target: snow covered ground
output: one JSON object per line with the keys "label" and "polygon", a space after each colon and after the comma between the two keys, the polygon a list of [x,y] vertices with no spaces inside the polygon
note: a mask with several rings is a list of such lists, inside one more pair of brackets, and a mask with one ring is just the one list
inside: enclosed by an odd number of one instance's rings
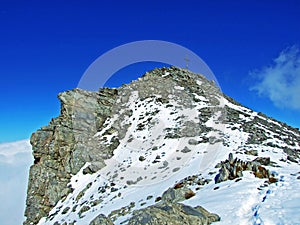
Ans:
{"label": "snow covered ground", "polygon": [[[114,152],[114,156],[106,161],[107,166],[96,173],[83,175],[82,170],[90,164],[87,163],[78,174],[72,177],[70,185],[74,188],[73,192],[57,204],[49,214],[50,219],[42,218],[39,224],[52,224],[56,221],[63,222],[76,222],[76,224],[87,224],[95,217],[101,213],[113,219],[115,224],[123,224],[130,217],[133,210],[144,208],[155,203],[155,198],[162,195],[162,193],[177,182],[189,176],[201,173],[204,178],[211,179],[209,183],[199,190],[194,189],[196,196],[182,203],[194,206],[200,205],[211,212],[216,213],[222,218],[218,224],[300,224],[300,182],[299,177],[300,168],[298,164],[286,161],[287,156],[281,148],[287,144],[278,142],[274,137],[275,133],[261,125],[261,129],[266,129],[271,141],[277,143],[279,147],[272,147],[265,145],[246,144],[250,134],[239,129],[242,123],[254,120],[259,114],[246,108],[234,104],[225,99],[221,99],[229,107],[241,113],[239,117],[241,123],[220,125],[217,119],[220,115],[217,111],[205,124],[216,129],[207,133],[206,138],[214,137],[220,132],[228,145],[226,146],[219,142],[213,143],[201,143],[202,138],[198,136],[173,139],[163,139],[166,126],[175,129],[178,125],[175,119],[181,116],[190,120],[198,117],[199,109],[207,106],[204,99],[193,112],[186,110],[176,111],[176,102],[172,102],[172,107],[166,108],[146,99],[140,102],[137,97],[137,93],[133,93],[127,107],[132,107],[133,114],[125,120],[131,124],[123,140]],[[280,181],[266,186],[265,179],[256,178],[252,172],[244,171],[242,180],[230,180],[217,184],[213,183],[217,170],[214,166],[221,161],[225,160],[230,152],[235,156],[243,160],[254,160],[255,156],[241,153],[241,149],[245,150],[257,150],[258,156],[270,158],[278,167],[268,167]],[[153,121],[163,121],[163,123],[154,123],[142,130],[137,129],[138,125],[138,118],[151,110],[160,112],[151,117]],[[107,121],[103,130],[95,135],[102,136],[109,129],[117,118],[112,118]],[[154,140],[160,144],[153,152],[152,148]],[[108,141],[116,134],[106,135]],[[196,144],[188,141],[192,139],[200,142]],[[146,121],[150,117],[145,116],[142,121]],[[173,109],[173,114],[168,116]],[[136,111],[136,105],[140,106]],[[277,123],[270,120],[269,123]],[[299,148],[298,144],[293,148]],[[193,118],[188,117],[193,114]],[[158,163],[153,163],[156,159]]]}
{"label": "snow covered ground", "polygon": [[[183,202],[184,203],[193,206],[201,205],[208,210],[217,214],[221,217],[221,221],[214,224],[236,224],[273,225],[300,224],[300,180],[296,177],[300,175],[290,175],[296,171],[299,171],[299,165],[289,165],[275,170],[279,177],[279,182],[264,186],[265,180],[256,178],[248,171],[243,173],[244,177],[241,181],[237,182],[234,180],[226,181],[216,185],[217,184],[210,183],[198,192],[196,196]],[[218,189],[214,190],[217,185]]]}

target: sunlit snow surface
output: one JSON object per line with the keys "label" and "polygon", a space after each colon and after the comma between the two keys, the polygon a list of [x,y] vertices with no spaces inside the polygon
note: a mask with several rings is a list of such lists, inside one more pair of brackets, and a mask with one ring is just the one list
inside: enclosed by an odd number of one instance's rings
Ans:
{"label": "sunlit snow surface", "polygon": [[[214,224],[256,224],[254,225],[262,224],[266,225],[277,224],[300,224],[300,193],[299,180],[298,178],[290,174],[300,170],[298,165],[286,165],[285,163],[284,168],[275,169],[271,167],[272,171],[277,171],[279,177],[279,181],[263,188],[264,180],[256,178],[249,172],[243,172],[244,177],[240,182],[231,181],[227,181],[216,185],[211,183],[207,185],[197,193],[195,197],[185,201],[183,203],[193,206],[201,205],[208,210],[216,213],[221,217],[221,221]],[[213,189],[217,186],[219,189],[215,190]]]}
{"label": "sunlit snow surface", "polygon": [[[155,203],[155,198],[162,195],[164,191],[179,181],[189,176],[199,174],[212,181],[199,190],[191,187],[196,193],[194,197],[182,203],[194,206],[200,205],[211,212],[216,213],[221,217],[221,221],[215,224],[300,224],[300,180],[298,179],[300,168],[298,164],[280,161],[287,158],[281,148],[258,145],[245,144],[250,134],[232,128],[240,124],[218,124],[219,112],[214,113],[205,125],[216,129],[207,133],[206,137],[215,137],[221,134],[230,148],[220,142],[214,143],[201,143],[201,137],[196,136],[187,138],[165,139],[159,134],[164,134],[164,128],[179,126],[175,119],[181,114],[186,116],[186,120],[196,120],[200,109],[207,106],[205,97],[194,96],[202,101],[195,108],[185,109],[170,115],[172,107],[168,108],[149,102],[133,112],[128,120],[131,124],[123,140],[114,152],[114,156],[105,162],[107,166],[96,173],[83,175],[82,170],[90,164],[87,163],[77,174],[72,177],[70,184],[74,190],[67,198],[59,201],[49,214],[48,219],[42,218],[38,224],[53,224],[57,221],[61,223],[65,222],[85,225],[98,215],[103,214],[109,216],[112,211],[135,204],[124,216],[115,217],[114,224],[125,224],[132,212],[137,209],[144,208]],[[249,172],[244,172],[242,180],[238,182],[234,180],[215,184],[213,180],[218,170],[214,166],[221,161],[225,160],[231,151],[235,157],[245,160],[254,160],[255,156],[241,154],[240,149],[256,149],[259,156],[269,156],[273,162],[277,163],[279,167],[267,167],[279,177],[279,182],[264,187],[265,180],[256,178]],[[260,117],[257,113],[241,106],[236,105],[221,97],[226,106],[242,113],[238,116],[242,122],[252,121],[256,117]],[[152,110],[160,111],[152,119],[160,122],[141,130],[137,130],[137,118],[142,114]],[[272,131],[268,130],[269,142],[273,142],[280,146],[287,145],[275,139]],[[105,122],[105,128],[96,135],[101,136],[117,118],[111,118]],[[128,107],[134,107],[134,103],[138,100],[137,93],[133,92],[128,103]],[[187,142],[191,139],[195,139],[200,144],[192,145]],[[108,143],[115,134],[105,135]],[[158,148],[154,151],[152,150],[154,138]],[[187,146],[190,151],[182,153],[183,148]],[[158,155],[160,156],[158,163],[153,163]],[[299,145],[297,144],[292,148],[299,149]],[[180,86],[176,86],[176,90],[182,90]],[[176,102],[172,102],[173,107],[177,107]],[[278,123],[273,121],[268,119],[268,123]],[[262,124],[260,129],[267,129]],[[87,211],[81,209],[86,206]],[[140,156],[145,158],[139,161]],[[133,137],[132,141],[128,140]]]}

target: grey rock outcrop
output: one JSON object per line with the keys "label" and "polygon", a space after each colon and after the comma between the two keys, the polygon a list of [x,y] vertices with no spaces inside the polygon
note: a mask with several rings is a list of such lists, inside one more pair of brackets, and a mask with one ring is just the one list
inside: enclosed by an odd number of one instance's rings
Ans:
{"label": "grey rock outcrop", "polygon": [[111,107],[114,102],[117,91],[110,89],[103,89],[98,93],[92,93],[77,89],[71,91],[63,92],[58,96],[61,102],[61,112],[59,117],[52,119],[48,126],[41,128],[32,135],[30,141],[33,149],[34,161],[34,165],[31,166],[27,193],[26,208],[25,215],[27,219],[23,224],[36,224],[42,216],[46,216],[53,206],[61,199],[67,196],[72,190],[67,184],[70,182],[71,174],[76,174],[86,162],[98,162],[89,169],[96,170],[105,165],[103,160],[113,154],[110,148],[102,148],[102,151],[97,151],[98,143],[97,139],[91,137],[90,133],[96,133],[110,113]]}
{"label": "grey rock outcrop", "polygon": [[243,161],[237,158],[234,159],[232,153],[230,153],[228,159],[218,164],[217,167],[221,167],[218,174],[215,177],[215,183],[219,183],[228,180],[232,180],[243,176],[242,172],[248,170],[253,172],[256,177],[261,178],[267,178],[272,183],[277,181],[277,180],[274,176],[269,170],[264,167],[270,165],[271,162],[269,157],[258,157],[252,161]]}
{"label": "grey rock outcrop", "polygon": [[170,188],[166,191],[163,193],[162,198],[161,200],[166,202],[170,202],[170,203],[183,201],[190,198],[194,196],[195,194],[191,189],[184,187],[180,188]]}
{"label": "grey rock outcrop", "polygon": [[209,212],[203,208],[199,206],[194,208],[193,207],[178,203],[172,203],[162,202],[148,207],[144,209],[138,210],[133,212],[133,215],[128,222],[128,225],[140,225],[144,224],[153,225],[186,225],[207,225],[220,220],[220,217],[217,215]]}
{"label": "grey rock outcrop", "polygon": [[207,225],[220,220],[220,217],[216,214],[211,213],[206,210],[201,206],[193,207],[180,203],[179,202],[183,201],[190,198],[196,194],[192,190],[184,186],[180,186],[181,183],[165,191],[157,204],[150,206],[144,209],[137,210],[133,212],[133,216],[128,220],[128,225],[140,225],[144,224],[153,225],[159,225],[163,224],[168,225],[180,225],[184,224],[189,225]]}
{"label": "grey rock outcrop", "polygon": [[101,214],[99,215],[91,221],[89,225],[113,225],[113,223],[109,218],[108,219],[105,215]]}

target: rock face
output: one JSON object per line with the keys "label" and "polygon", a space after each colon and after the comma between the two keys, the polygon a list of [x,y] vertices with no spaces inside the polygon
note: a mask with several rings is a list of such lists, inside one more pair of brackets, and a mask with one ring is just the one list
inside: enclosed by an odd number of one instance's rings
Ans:
{"label": "rock face", "polygon": [[[187,70],[172,67],[158,69],[148,72],[136,81],[116,89],[101,88],[97,93],[76,89],[59,94],[61,105],[61,111],[59,116],[33,134],[30,141],[33,148],[34,162],[30,169],[24,225],[35,224],[54,224],[58,225],[85,224],[173,224],[209,224],[223,218],[207,211],[197,204],[192,206],[190,201],[196,198],[206,184],[213,190],[213,185],[226,181],[243,179],[243,171],[250,171],[255,177],[266,180],[266,186],[278,181],[276,174],[271,171],[282,162],[299,165],[300,134],[298,130],[242,106],[229,97],[223,95],[216,85],[201,75],[195,74]],[[267,155],[275,153],[280,155],[272,158]]]}
{"label": "rock face", "polygon": [[[33,148],[34,164],[30,169],[30,173],[26,206],[27,204],[25,215],[27,219],[24,224],[37,223],[41,217],[46,216],[59,200],[67,196],[73,190],[67,185],[70,181],[71,174],[76,174],[86,162],[92,162],[90,170],[95,171],[104,166],[104,159],[109,158],[112,154],[116,142],[112,142],[112,146],[102,148],[96,138],[91,137],[91,134],[96,133],[99,128],[110,114],[112,105],[114,102],[117,94],[117,90],[103,89],[98,93],[91,93],[77,89],[75,90],[62,93],[58,96],[61,102],[61,112],[60,116],[52,120],[48,126],[44,127],[32,134],[30,142]],[[101,151],[96,150],[100,147]]]}

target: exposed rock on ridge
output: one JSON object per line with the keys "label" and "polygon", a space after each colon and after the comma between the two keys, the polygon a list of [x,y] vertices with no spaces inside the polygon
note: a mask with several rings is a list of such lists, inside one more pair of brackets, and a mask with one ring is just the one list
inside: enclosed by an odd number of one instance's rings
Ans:
{"label": "exposed rock on ridge", "polygon": [[253,171],[254,175],[259,178],[268,178],[270,183],[276,182],[277,180],[274,176],[269,170],[264,167],[270,165],[270,158],[265,158],[259,157],[252,161],[251,162],[247,161],[240,160],[237,158],[234,159],[232,153],[231,154],[230,152],[229,157],[226,161],[224,161],[217,165],[217,167],[221,167],[218,174],[217,174],[215,178],[215,182],[218,183],[228,180],[232,180],[243,176],[242,172],[247,170],[252,171]]}
{"label": "exposed rock on ridge", "polygon": [[219,216],[215,214],[210,213],[202,207],[200,206],[194,208],[183,204],[177,203],[169,204],[171,203],[162,202],[164,203],[157,204],[144,209],[139,210],[134,212],[132,218],[129,220],[128,225],[140,225],[144,224],[159,225],[163,224],[168,225],[184,225],[182,224],[191,225],[207,225],[220,220]]}
{"label": "exposed rock on ridge", "polygon": [[76,174],[86,162],[94,162],[92,169],[97,170],[104,166],[104,159],[109,158],[112,154],[114,148],[102,148],[102,151],[98,151],[99,143],[91,134],[96,133],[111,112],[111,107],[115,100],[118,91],[111,89],[103,89],[98,93],[92,93],[78,89],[61,93],[58,96],[61,102],[61,112],[59,117],[52,119],[48,126],[42,128],[33,134],[30,141],[33,148],[34,164],[30,169],[30,173],[26,206],[27,204],[25,215],[27,219],[24,224],[37,223],[41,217],[46,216],[48,213],[57,202],[71,192],[71,188],[67,185],[70,181],[71,174]]}
{"label": "exposed rock on ridge", "polygon": [[164,192],[159,203],[157,203],[144,209],[137,210],[133,212],[133,216],[128,220],[128,225],[139,225],[144,224],[159,225],[163,224],[170,225],[180,225],[184,224],[191,225],[207,225],[220,220],[220,217],[216,214],[211,213],[206,210],[201,206],[193,207],[188,206],[178,202],[191,198],[196,194],[190,189],[185,187],[173,187]]}

